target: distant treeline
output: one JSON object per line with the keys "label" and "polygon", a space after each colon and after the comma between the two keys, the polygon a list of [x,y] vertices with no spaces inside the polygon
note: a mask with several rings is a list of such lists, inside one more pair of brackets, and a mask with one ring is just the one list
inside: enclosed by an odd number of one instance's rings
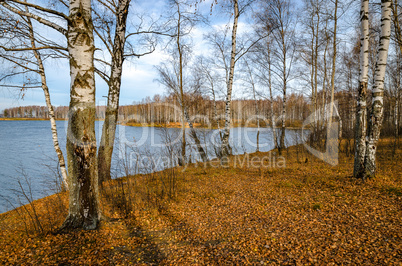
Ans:
{"label": "distant treeline", "polygon": [[[4,109],[3,114],[4,118],[24,118],[49,119],[49,112],[47,106],[40,106],[34,105],[36,106],[22,106]],[[69,107],[67,106],[53,106],[55,114],[55,119],[67,119]],[[96,116],[98,120],[104,118],[105,110],[105,106],[97,106],[96,109]]]}
{"label": "distant treeline", "polygon": [[[127,122],[153,124],[181,123],[181,109],[175,96],[166,96],[156,95],[152,98],[148,97],[131,105],[124,105],[119,107],[119,121],[123,122]],[[194,122],[207,125],[209,123],[216,125],[216,121],[221,121],[223,127],[225,102],[222,100],[215,101],[218,118],[215,118],[214,105],[214,101],[205,96],[191,94],[186,97],[189,115]],[[232,119],[235,123],[245,125],[247,122],[252,123],[257,121],[254,118],[258,116],[262,125],[270,120],[267,120],[270,115],[270,101],[263,99],[256,100],[246,99],[238,99],[232,101]],[[294,124],[301,125],[302,121],[307,117],[310,111],[308,101],[301,95],[291,94],[288,99],[287,104],[288,114],[287,118],[289,125]],[[4,110],[4,117],[11,118],[30,118],[45,119],[49,118],[48,109],[44,106],[18,106],[20,107],[9,108]],[[55,119],[67,119],[69,110],[68,106],[54,106]],[[104,119],[106,110],[105,106],[96,106],[96,119]],[[274,101],[274,112],[279,115],[281,113],[282,103],[281,97],[277,97]]]}
{"label": "distant treeline", "polygon": [[[179,104],[174,96],[167,96],[155,95],[153,98],[147,97],[141,101],[128,105],[119,106],[119,121],[123,122],[153,124],[160,124],[181,123],[181,112]],[[265,99],[251,100],[253,99],[238,99],[232,101],[232,121],[235,126],[257,126],[257,116],[261,127],[266,127],[270,122],[271,112],[269,100]],[[189,115],[195,123],[201,124],[202,126],[223,127],[225,102],[222,100],[215,101],[218,118],[214,116],[214,101],[208,97],[196,94],[198,95],[187,95],[186,99],[187,103]],[[345,137],[353,137],[355,122],[355,112],[356,104],[355,95],[351,92],[345,91],[336,93],[335,98],[342,128],[342,135]],[[288,97],[286,106],[287,110],[286,125],[289,127],[301,127],[304,122],[311,112],[311,108],[309,99],[301,94],[292,93]],[[44,106],[21,106],[19,107],[9,108],[4,110],[4,117],[11,118],[27,118],[48,119],[48,109]],[[384,108],[385,106],[383,129],[383,135],[393,135],[395,131],[395,120],[398,119],[398,125],[401,125],[401,114],[396,113],[395,104],[392,97],[385,97]],[[59,106],[54,108],[56,119],[67,119],[68,115],[68,106]],[[282,97],[277,97],[273,102],[275,116],[280,117],[282,106]],[[104,119],[106,110],[105,106],[96,106],[96,119]],[[324,122],[325,118],[319,110],[317,117]],[[326,97],[321,97],[324,101]],[[278,127],[280,122],[278,118]],[[322,103],[318,106],[323,106]]]}

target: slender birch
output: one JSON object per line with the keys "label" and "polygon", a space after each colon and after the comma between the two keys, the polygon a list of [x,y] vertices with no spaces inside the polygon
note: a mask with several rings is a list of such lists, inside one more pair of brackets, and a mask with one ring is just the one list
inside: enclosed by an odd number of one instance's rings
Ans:
{"label": "slender birch", "polygon": [[383,119],[384,107],[383,108],[384,100],[384,79],[387,62],[391,31],[391,0],[383,0],[381,4],[381,28],[379,48],[377,56],[377,61],[375,71],[375,81],[372,93],[372,106],[368,128],[367,142],[364,166],[365,169],[363,178],[370,178],[375,176],[376,170],[376,155],[377,145],[379,138]]}
{"label": "slender birch", "polygon": [[233,0],[233,13],[234,19],[233,17],[232,34],[232,45],[230,63],[229,78],[227,84],[227,92],[225,106],[225,125],[222,138],[221,151],[221,155],[223,158],[227,157],[230,153],[229,138],[231,123],[231,103],[232,91],[234,76],[235,63],[236,51],[236,39],[238,24],[239,13],[238,0]]}
{"label": "slender birch", "polygon": [[359,84],[356,114],[355,139],[355,150],[354,169],[353,174],[355,178],[361,176],[364,168],[364,162],[366,146],[367,114],[367,90],[368,86],[369,54],[369,0],[361,0],[360,23],[361,21],[360,30],[361,28],[360,37],[360,67]]}
{"label": "slender birch", "polygon": [[45,70],[40,52],[40,51],[36,49],[35,38],[34,30],[32,24],[31,20],[28,16],[26,19],[29,29],[29,36],[31,43],[31,47],[33,50],[34,55],[37,61],[38,67],[38,72],[41,78],[41,84],[44,94],[47,108],[48,108],[52,134],[53,145],[57,155],[63,183],[62,190],[68,190],[68,176],[64,156],[60,147],[59,143],[54,111],[53,107],[51,103],[50,95],[46,77]]}
{"label": "slender birch", "polygon": [[[332,61],[331,84],[331,94],[329,111],[327,129],[327,139],[330,135],[331,128],[332,126],[332,122],[334,107],[334,101],[335,79],[336,68],[337,46],[337,27],[338,19],[337,15],[338,7],[338,0],[335,0],[334,20],[333,41],[333,50]],[[329,153],[333,152],[334,145],[338,145],[338,143],[334,143],[335,139],[330,138],[325,141],[328,141],[332,143],[328,143],[327,147],[329,148]]]}
{"label": "slender birch", "polygon": [[267,50],[268,70],[268,85],[270,101],[270,111],[271,117],[270,116],[271,123],[271,127],[273,136],[274,146],[276,150],[278,147],[278,140],[277,135],[275,122],[274,105],[274,100],[272,90],[272,85],[271,62],[271,52],[270,43],[268,40],[267,45]]}
{"label": "slender birch", "polygon": [[69,115],[67,138],[67,151],[69,179],[69,213],[65,221],[62,226],[62,229],[78,228],[91,229],[96,229],[100,218],[99,202],[98,179],[98,173],[96,155],[97,151],[95,133],[95,90],[94,67],[94,45],[93,26],[91,14],[91,0],[70,0],[69,11],[69,19],[67,39],[70,58],[70,73],[71,79]]}
{"label": "slender birch", "polygon": [[111,57],[112,57],[110,78],[108,80],[109,87],[105,117],[100,144],[98,152],[98,167],[99,183],[102,184],[102,182],[111,179],[111,165],[118,115],[121,81],[124,58],[124,51],[126,40],[126,28],[128,11],[131,0],[119,0],[116,12],[116,27]]}
{"label": "slender birch", "polygon": [[181,22],[182,24],[181,18],[180,5],[177,1],[176,5],[177,5],[178,18],[177,23],[177,34],[176,39],[177,51],[179,55],[179,76],[178,74],[179,83],[178,81],[179,89],[181,106],[182,126],[181,124],[182,132],[182,139],[181,156],[181,160],[179,160],[179,161],[181,165],[185,165],[186,163],[186,140],[185,119],[186,119],[185,112],[184,92],[183,85],[183,55],[182,46],[180,38],[182,33],[181,32]]}
{"label": "slender birch", "polygon": [[38,15],[12,7],[3,1],[1,5],[9,10],[25,17],[34,19],[42,24],[58,31],[67,38],[67,48],[69,56],[71,84],[68,128],[67,137],[67,155],[69,180],[69,213],[61,228],[62,229],[80,228],[87,229],[97,229],[100,215],[99,208],[98,175],[97,171],[95,127],[95,91],[94,68],[94,48],[93,26],[91,14],[91,0],[69,0],[69,15],[67,16],[61,13],[35,5],[18,1],[18,4],[31,7],[42,12],[47,12],[67,21],[67,30],[57,23],[52,22]]}
{"label": "slender birch", "polygon": [[[39,75],[41,79],[40,86],[44,93],[46,105],[48,112],[51,126],[53,145],[57,155],[62,177],[62,182],[61,186],[62,190],[68,190],[68,176],[65,162],[63,154],[60,148],[58,138],[53,107],[51,103],[49,91],[47,84],[46,76],[42,58],[44,57],[40,52],[44,50],[51,50],[45,57],[49,55],[63,57],[63,54],[66,48],[59,46],[50,40],[37,37],[37,35],[34,30],[31,17],[35,17],[29,11],[28,6],[30,4],[25,1],[20,6],[14,7],[8,5],[2,6],[12,13],[17,12],[21,19],[12,19],[11,16],[6,19],[4,16],[2,25],[8,25],[9,32],[13,34],[7,38],[19,40],[14,42],[8,42],[6,46],[0,45],[0,48],[4,49],[5,52],[0,55],[3,58],[18,67],[24,70],[11,75],[24,75],[29,72],[32,72]],[[22,54],[28,52],[32,52],[35,59],[29,59]],[[26,84],[22,85],[23,89],[26,85]]]}
{"label": "slender birch", "polygon": [[294,37],[296,25],[292,13],[291,3],[286,0],[276,0],[269,3],[269,7],[271,11],[272,18],[276,26],[272,33],[273,40],[276,44],[276,50],[273,50],[273,57],[274,55],[279,63],[271,65],[276,69],[272,72],[277,76],[278,81],[281,83],[282,100],[281,121],[281,134],[279,140],[278,151],[279,155],[285,147],[286,119],[287,91],[289,83],[294,77],[292,75],[292,69],[293,63],[296,59],[295,54],[296,49]]}

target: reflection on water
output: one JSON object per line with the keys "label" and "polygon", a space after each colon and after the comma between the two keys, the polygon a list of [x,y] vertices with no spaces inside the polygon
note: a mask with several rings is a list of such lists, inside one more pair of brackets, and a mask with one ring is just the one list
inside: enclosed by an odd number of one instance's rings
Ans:
{"label": "reflection on water", "polygon": [[[14,191],[17,187],[17,180],[24,180],[24,171],[32,187],[32,195],[35,199],[54,193],[55,175],[57,168],[56,154],[54,150],[49,121],[0,121],[0,213],[13,208],[10,203],[18,205],[18,201]],[[115,148],[113,155],[113,166],[112,173],[114,177],[122,176],[127,173],[148,172],[172,165],[170,154],[178,153],[181,140],[181,129],[173,128],[166,129],[151,127],[132,127],[118,126],[116,134]],[[233,128],[230,135],[230,144],[234,154],[239,154],[255,152],[257,147],[256,142],[257,128]],[[216,158],[216,152],[220,145],[219,130],[197,129],[198,135],[209,158]],[[264,128],[259,130],[259,151],[268,151],[273,148],[272,131]],[[65,156],[66,133],[67,121],[57,121],[60,146]],[[292,145],[300,141],[301,130],[286,130],[286,145]],[[193,163],[199,158],[191,138],[187,136],[188,147],[186,152]],[[99,144],[101,130],[103,122],[96,121],[97,140]],[[139,159],[146,167],[139,167]],[[171,143],[167,147],[166,143]]]}

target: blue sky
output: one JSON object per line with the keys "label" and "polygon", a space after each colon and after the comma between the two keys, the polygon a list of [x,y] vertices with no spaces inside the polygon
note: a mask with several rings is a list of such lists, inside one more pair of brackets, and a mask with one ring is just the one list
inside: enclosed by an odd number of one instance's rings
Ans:
{"label": "blue sky", "polygon": [[[156,94],[164,94],[164,88],[155,80],[157,73],[154,66],[159,64],[164,57],[164,53],[160,45],[154,53],[138,58],[127,60],[124,62],[120,103],[122,105],[126,105],[139,101],[148,96],[152,97]],[[45,69],[53,106],[68,106],[69,102],[69,89],[70,85],[69,66],[67,60],[45,61]],[[45,99],[41,88],[36,88],[27,90],[23,99],[19,98],[19,93],[17,89],[0,88],[0,113],[6,108],[18,106],[37,105],[45,106]],[[97,105],[105,105],[105,98],[101,96],[106,96],[108,90],[107,86],[103,80],[97,77],[96,80],[96,95]],[[144,10],[149,10],[153,15],[158,16],[156,13],[163,10],[164,1],[152,2],[152,9],[149,1],[141,1],[139,9]],[[196,28],[193,35],[195,46],[193,51],[200,52],[202,45],[202,40],[203,30]],[[133,2],[132,6],[138,7],[137,3]],[[207,3],[204,3],[205,6],[211,6]]]}
{"label": "blue sky", "polygon": [[[120,100],[120,105],[125,105],[140,101],[144,98],[148,96],[152,98],[155,94],[165,94],[165,88],[154,80],[159,76],[154,66],[159,64],[165,58],[166,54],[161,50],[163,46],[158,46],[154,53],[138,58],[126,60],[124,64]],[[68,106],[70,98],[69,93],[70,82],[69,67],[67,60],[58,60],[56,61],[47,61],[45,66],[52,103],[55,106]],[[9,90],[0,87],[0,113],[6,108],[18,106],[37,105],[45,106],[45,100],[41,88],[31,89],[26,92],[24,99],[18,98],[18,92]],[[131,8],[144,11],[156,17],[162,12],[166,13],[165,2],[167,0],[147,1],[133,0]],[[213,0],[208,0],[201,3],[200,7],[209,18],[214,26],[223,26],[227,23],[232,21],[229,14],[220,10],[214,10],[212,16],[209,16],[210,7]],[[208,54],[209,47],[203,39],[203,34],[211,29],[205,26],[198,26],[193,31],[193,50],[195,54]],[[96,78],[96,97],[97,105],[106,105],[105,99],[108,89],[104,81],[100,78]],[[247,18],[241,17],[238,30],[240,36],[242,32],[251,30],[251,26],[248,22]],[[241,84],[237,82],[234,87],[234,96],[241,97],[240,92],[245,93],[243,90],[238,89]]]}

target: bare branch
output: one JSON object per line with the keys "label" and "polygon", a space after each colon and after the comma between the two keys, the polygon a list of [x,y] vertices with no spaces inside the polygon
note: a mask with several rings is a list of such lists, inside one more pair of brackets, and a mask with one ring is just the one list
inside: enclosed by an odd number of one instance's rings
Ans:
{"label": "bare branch", "polygon": [[29,7],[31,7],[38,10],[49,13],[55,15],[56,15],[66,20],[67,21],[71,20],[70,19],[68,16],[63,13],[59,12],[55,10],[45,8],[41,6],[30,3],[17,0],[8,0],[8,1],[16,3]]}
{"label": "bare branch", "polygon": [[28,17],[34,19],[40,23],[44,25],[48,26],[58,31],[64,35],[65,37],[67,34],[67,30],[57,24],[43,18],[39,16],[28,12],[22,11],[16,8],[11,6],[5,2],[3,1],[4,2],[0,2],[0,6],[1,5],[7,9],[17,14]]}
{"label": "bare branch", "polygon": [[62,50],[67,51],[67,48],[58,46],[48,46],[34,47],[16,48],[9,48],[2,46],[0,46],[0,48],[4,49],[6,51],[27,51],[42,50],[47,49]]}

